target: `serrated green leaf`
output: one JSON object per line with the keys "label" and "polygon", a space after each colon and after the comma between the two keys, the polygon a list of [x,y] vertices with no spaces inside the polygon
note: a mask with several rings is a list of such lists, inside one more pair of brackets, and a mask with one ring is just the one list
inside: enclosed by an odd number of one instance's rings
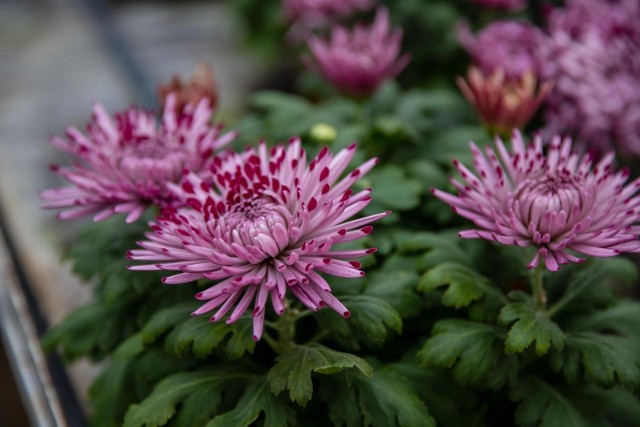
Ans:
{"label": "serrated green leaf", "polygon": [[418,290],[425,291],[432,291],[443,286],[447,286],[442,298],[442,302],[445,306],[449,306],[457,308],[465,307],[486,295],[506,301],[506,299],[500,290],[485,277],[479,274],[474,270],[458,263],[449,262],[441,264],[427,271],[423,276],[418,286]]}
{"label": "serrated green leaf", "polygon": [[246,316],[229,325],[223,322],[210,322],[206,316],[197,316],[186,319],[174,328],[165,339],[165,348],[180,357],[190,350],[197,358],[203,358],[207,356],[224,341],[227,336],[231,335],[227,347],[228,353],[234,357],[239,357],[246,351],[252,352],[255,345],[252,333],[252,320]]}
{"label": "serrated green leaf", "polygon": [[546,354],[551,347],[561,349],[564,345],[564,334],[557,324],[551,320],[545,312],[539,309],[527,294],[513,292],[511,296],[516,296],[520,302],[511,302],[504,306],[499,315],[498,319],[502,324],[507,325],[515,322],[509,331],[505,343],[505,349],[509,354],[522,352],[534,342],[537,355]]}
{"label": "serrated green leaf", "polygon": [[640,331],[640,303],[630,300],[622,300],[615,305],[605,308],[607,309],[587,313],[570,318],[567,323],[568,329],[584,331],[596,331],[594,332],[614,331],[633,339],[640,340],[638,336],[638,331]]}
{"label": "serrated green leaf", "polygon": [[589,425],[588,421],[572,403],[558,390],[547,383],[537,378],[531,378],[527,380],[521,380],[510,390],[509,395],[513,401],[520,402],[515,414],[516,421],[520,427],[584,427]]}
{"label": "serrated green leaf", "polygon": [[359,404],[363,417],[364,424],[368,426],[381,427],[399,426],[404,427],[436,427],[435,420],[431,417],[425,404],[406,383],[403,377],[391,369],[377,369],[371,377],[354,376],[354,384],[357,388]]}
{"label": "serrated green leaf", "polygon": [[370,376],[372,372],[372,368],[365,360],[351,354],[335,351],[319,344],[297,346],[278,357],[277,362],[270,370],[268,376],[272,393],[279,394],[287,388],[291,399],[304,407],[311,398],[313,391],[312,372],[328,375],[352,368],[358,370],[365,375]]}
{"label": "serrated green leaf", "polygon": [[177,373],[165,378],[154,388],[152,393],[144,400],[140,404],[132,405],[127,412],[124,421],[124,427],[156,427],[165,425],[175,414],[177,406],[193,394],[206,393],[212,398],[208,401],[207,407],[201,410],[214,414],[220,404],[222,395],[227,384],[248,379],[250,375],[238,371],[228,366],[213,370]]}
{"label": "serrated green leaf", "polygon": [[377,297],[368,295],[359,295],[355,296],[347,296],[341,299],[351,313],[350,319],[345,321],[353,322],[355,326],[367,336],[373,343],[382,344],[387,335],[388,329],[395,330],[399,335],[402,331],[402,319],[398,312],[389,304],[385,301]]}
{"label": "serrated green leaf", "polygon": [[434,326],[432,336],[417,354],[418,361],[424,365],[442,368],[453,368],[452,372],[457,381],[462,384],[473,384],[499,390],[506,382],[511,382],[517,373],[518,362],[516,357],[505,355],[503,351],[503,330],[495,326],[461,319],[450,319],[437,322]]}
{"label": "serrated green leaf", "polygon": [[246,390],[243,396],[239,401],[233,410],[217,416],[204,427],[247,427],[257,420],[261,413],[264,413],[264,427],[284,427],[296,425],[296,415],[294,410],[280,398],[271,393],[269,389],[269,383],[265,378],[253,382]]}
{"label": "serrated green leaf", "polygon": [[637,389],[640,385],[640,359],[634,342],[627,338],[613,335],[607,335],[588,332],[571,332],[566,337],[566,346],[563,351],[552,354],[551,365],[557,371],[561,371],[569,383],[576,383],[584,375],[595,384],[602,387],[610,387],[617,384],[621,384],[632,389]]}

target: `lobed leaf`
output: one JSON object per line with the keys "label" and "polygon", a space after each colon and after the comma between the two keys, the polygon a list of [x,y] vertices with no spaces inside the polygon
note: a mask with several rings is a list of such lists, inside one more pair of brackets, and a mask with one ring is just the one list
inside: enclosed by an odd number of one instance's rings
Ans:
{"label": "lobed leaf", "polygon": [[265,378],[254,381],[248,386],[244,394],[240,399],[234,409],[223,414],[217,416],[207,423],[205,427],[248,427],[257,420],[261,413],[264,413],[264,427],[284,427],[296,425],[296,415],[294,410],[281,399],[273,394],[269,389],[269,381]]}
{"label": "lobed leaf", "polygon": [[516,423],[521,427],[584,427],[589,425],[588,421],[574,405],[557,389],[537,377],[520,381],[510,390],[509,395],[512,401],[520,402],[515,414]]}
{"label": "lobed leaf", "polygon": [[640,357],[637,351],[637,347],[633,341],[625,337],[587,332],[572,332],[567,335],[565,350],[552,354],[551,365],[556,371],[561,372],[569,383],[575,383],[582,379],[583,374],[595,384],[602,387],[610,387],[617,384],[621,384],[633,390],[640,386]]}
{"label": "lobed leaf", "polygon": [[559,328],[557,324],[550,319],[545,311],[539,310],[529,295],[518,292],[514,292],[510,295],[520,301],[518,302],[511,302],[504,306],[500,313],[498,318],[499,322],[505,325],[513,324],[507,335],[505,346],[506,351],[510,354],[522,352],[531,345],[535,343],[535,350],[538,355],[546,354],[551,347],[561,349],[564,345],[565,340],[563,331]]}
{"label": "lobed leaf", "polygon": [[518,368],[518,361],[516,357],[505,355],[503,351],[503,330],[495,326],[461,319],[450,319],[437,322],[433,327],[432,337],[428,339],[423,347],[417,354],[418,361],[423,365],[444,368],[452,368],[452,372],[456,380],[462,384],[470,384],[483,386],[492,389],[498,389],[515,378]]}
{"label": "lobed leaf", "polygon": [[[165,425],[175,415],[178,405],[198,404],[198,400],[188,399],[192,395],[206,394],[209,398],[205,407],[197,408],[201,411],[210,414],[215,413],[221,402],[223,393],[228,385],[240,381],[245,381],[251,376],[236,370],[231,367],[227,366],[213,370],[189,372],[182,372],[171,375],[162,380],[153,390],[151,394],[139,404],[133,405],[127,411],[124,422],[124,427],[156,427]],[[194,408],[187,408],[192,413]],[[206,417],[205,422],[210,418]]]}
{"label": "lobed leaf", "polygon": [[345,369],[355,369],[367,376],[372,375],[372,368],[365,360],[351,354],[335,351],[319,344],[310,344],[308,345],[299,345],[279,356],[276,363],[270,370],[267,377],[270,383],[271,391],[277,395],[286,389],[289,390],[290,399],[303,406],[311,399],[313,392],[313,386],[311,374],[314,372],[327,375],[339,372]]}

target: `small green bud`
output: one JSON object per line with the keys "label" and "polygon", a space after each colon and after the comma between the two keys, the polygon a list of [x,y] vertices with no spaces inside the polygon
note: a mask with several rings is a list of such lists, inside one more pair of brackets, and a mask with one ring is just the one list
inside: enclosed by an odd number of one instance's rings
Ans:
{"label": "small green bud", "polygon": [[334,141],[337,137],[337,133],[334,127],[328,124],[324,123],[317,123],[311,128],[310,135],[316,142],[324,144],[328,144]]}

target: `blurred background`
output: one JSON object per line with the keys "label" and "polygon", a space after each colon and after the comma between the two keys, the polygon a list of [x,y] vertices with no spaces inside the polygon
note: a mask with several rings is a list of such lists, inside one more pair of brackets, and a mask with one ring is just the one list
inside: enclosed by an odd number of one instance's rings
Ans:
{"label": "blurred background", "polygon": [[[31,360],[38,336],[48,325],[57,323],[72,309],[89,298],[90,289],[71,276],[66,265],[60,262],[62,250],[73,235],[73,224],[56,221],[54,212],[39,210],[38,191],[60,184],[47,166],[66,162],[64,156],[50,145],[48,140],[51,135],[63,135],[66,127],[72,125],[82,129],[89,118],[93,104],[99,101],[112,113],[134,104],[155,109],[157,84],[168,81],[174,74],[189,77],[199,61],[206,61],[213,66],[219,92],[219,116],[233,118],[242,110],[245,96],[261,78],[260,65],[237,48],[242,35],[224,1],[28,0],[0,0],[0,222],[6,246],[1,251],[0,313],[4,349],[0,354],[0,426],[29,426],[28,417],[20,398],[20,388],[33,400],[35,392],[48,386],[65,389],[66,371],[61,369],[59,360],[48,358],[44,364]],[[76,396],[82,396],[96,369],[86,361],[72,364],[68,372],[70,386],[60,405],[64,411],[75,404]],[[38,366],[52,370],[51,384],[34,384],[27,371]],[[25,311],[12,312],[22,304]]]}

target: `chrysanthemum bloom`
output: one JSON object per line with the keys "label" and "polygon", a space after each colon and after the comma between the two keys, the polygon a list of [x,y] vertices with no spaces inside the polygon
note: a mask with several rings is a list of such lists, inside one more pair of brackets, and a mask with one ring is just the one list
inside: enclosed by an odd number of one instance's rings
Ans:
{"label": "chrysanthemum bloom", "polygon": [[553,9],[549,18],[550,39],[544,46],[542,71],[545,77],[554,81],[555,86],[546,104],[545,117],[547,124],[545,131],[549,134],[559,133],[572,135],[583,145],[600,153],[616,148],[627,154],[640,155],[640,147],[635,132],[629,130],[638,128],[636,111],[640,108],[640,29],[637,24],[640,20],[640,3],[634,0],[613,2],[589,0],[567,2],[567,7]]}
{"label": "chrysanthemum bloom", "polygon": [[479,69],[471,66],[468,71],[466,82],[462,77],[457,77],[456,81],[463,94],[472,106],[476,109],[488,131],[496,135],[510,135],[513,129],[521,129],[527,124],[551,90],[552,85],[546,81],[538,85],[536,78],[532,72],[527,72],[517,81],[505,79],[503,71],[499,69],[486,78]]}
{"label": "chrysanthemum bloom", "polygon": [[270,150],[262,142],[256,151],[249,149],[243,154],[229,153],[215,160],[211,185],[194,174],[187,175],[180,188],[187,207],[167,212],[151,223],[152,232],[147,233],[147,241],[137,242],[143,249],[129,251],[128,258],[155,263],[130,267],[135,270],[172,270],[181,272],[163,279],[168,284],[184,283],[203,278],[221,281],[196,295],[196,299],[208,301],[192,314],[197,315],[217,309],[210,321],[218,321],[233,308],[226,322],[233,323],[253,304],[253,320],[254,340],[262,336],[266,305],[269,298],[276,313],[281,314],[285,311],[284,297],[288,291],[313,311],[327,305],[346,318],[350,312],[331,292],[330,286],[320,273],[349,278],[365,276],[358,262],[350,260],[375,252],[374,248],[359,250],[335,250],[334,245],[359,239],[371,233],[373,227],[368,224],[387,215],[387,212],[358,219],[349,219],[369,204],[371,190],[364,190],[354,194],[350,187],[376,164],[376,158],[368,161],[342,178],[342,174],[355,153],[355,144],[333,155],[326,147],[307,165],[305,152],[301,147],[299,139],[292,139],[288,147],[280,145]]}
{"label": "chrysanthemum bloom", "polygon": [[312,21],[326,22],[326,19],[338,18],[347,16],[359,11],[365,11],[370,9],[373,5],[373,0],[283,0],[282,4],[284,11],[286,17],[291,20],[300,19]]}
{"label": "chrysanthemum bloom", "polygon": [[156,117],[150,112],[133,108],[111,117],[100,104],[95,105],[92,121],[87,125],[87,135],[70,126],[66,133],[67,139],[52,137],[52,145],[72,155],[74,165],[70,167],[53,167],[54,171],[70,182],[71,186],[43,191],[40,196],[44,201],[43,208],[70,208],[57,215],[62,219],[72,219],[85,215],[94,214],[93,221],[100,221],[118,213],[127,214],[126,221],[132,222],[138,219],[149,205],[163,207],[170,206],[178,199],[167,184],[181,181],[184,168],[197,172],[208,169],[213,153],[234,139],[237,132],[231,132],[221,135],[221,126],[211,126],[212,109],[207,98],[203,99],[194,109],[178,114],[175,107],[176,97],[172,95],[167,98],[161,125],[156,124]]}
{"label": "chrysanthemum bloom", "polygon": [[467,24],[463,22],[458,25],[457,32],[460,43],[470,55],[475,65],[483,71],[486,75],[490,75],[498,69],[502,69],[507,79],[512,80],[519,80],[526,72],[533,72],[537,78],[540,72],[540,50],[546,39],[545,35],[536,27],[526,22],[504,20],[494,22],[481,30],[475,37],[471,32]]}
{"label": "chrysanthemum bloom", "polygon": [[204,98],[208,98],[211,108],[215,108],[218,98],[218,93],[212,67],[206,63],[199,63],[190,79],[185,83],[178,75],[174,75],[169,82],[158,86],[158,96],[163,106],[165,105],[168,96],[172,93],[176,93],[176,101],[175,106],[176,110],[180,112],[189,104],[194,107]]}
{"label": "chrysanthemum bloom", "polygon": [[359,11],[365,11],[370,10],[373,6],[374,0],[282,0],[283,11],[285,19],[291,26],[287,34],[287,38],[292,44],[296,45],[304,41],[312,34],[314,30],[328,28],[340,20],[348,17]]}
{"label": "chrysanthemum bloom", "polygon": [[548,270],[557,271],[560,265],[571,262],[578,263],[584,260],[580,255],[603,257],[614,256],[622,252],[640,252],[640,228],[636,224],[640,218],[640,198],[636,194],[640,186],[640,178],[626,185],[629,174],[627,170],[616,172],[612,168],[613,153],[606,155],[594,166],[590,155],[583,156],[571,151],[571,139],[553,138],[545,156],[540,135],[527,148],[519,132],[514,132],[510,153],[500,139],[496,140],[499,156],[488,146],[484,154],[475,145],[471,144],[476,174],[458,162],[454,162],[464,182],[452,181],[459,192],[457,196],[435,189],[432,193],[451,206],[456,213],[473,221],[477,228],[460,232],[459,236],[465,238],[481,238],[509,245],[537,247],[537,252],[528,267],[533,269],[543,262]]}
{"label": "chrysanthemum bloom", "polygon": [[499,9],[511,12],[519,11],[525,8],[527,4],[527,0],[472,0],[473,3],[487,8],[495,9]]}
{"label": "chrysanthemum bloom", "polygon": [[318,71],[340,91],[352,96],[360,97],[373,93],[384,80],[394,78],[405,68],[409,61],[409,56],[406,54],[399,56],[401,51],[402,29],[391,30],[387,8],[382,8],[377,11],[374,23],[368,28],[358,24],[351,32],[343,27],[334,27],[329,40],[324,40],[317,37],[311,37],[308,43],[315,62],[306,61],[310,68]]}

